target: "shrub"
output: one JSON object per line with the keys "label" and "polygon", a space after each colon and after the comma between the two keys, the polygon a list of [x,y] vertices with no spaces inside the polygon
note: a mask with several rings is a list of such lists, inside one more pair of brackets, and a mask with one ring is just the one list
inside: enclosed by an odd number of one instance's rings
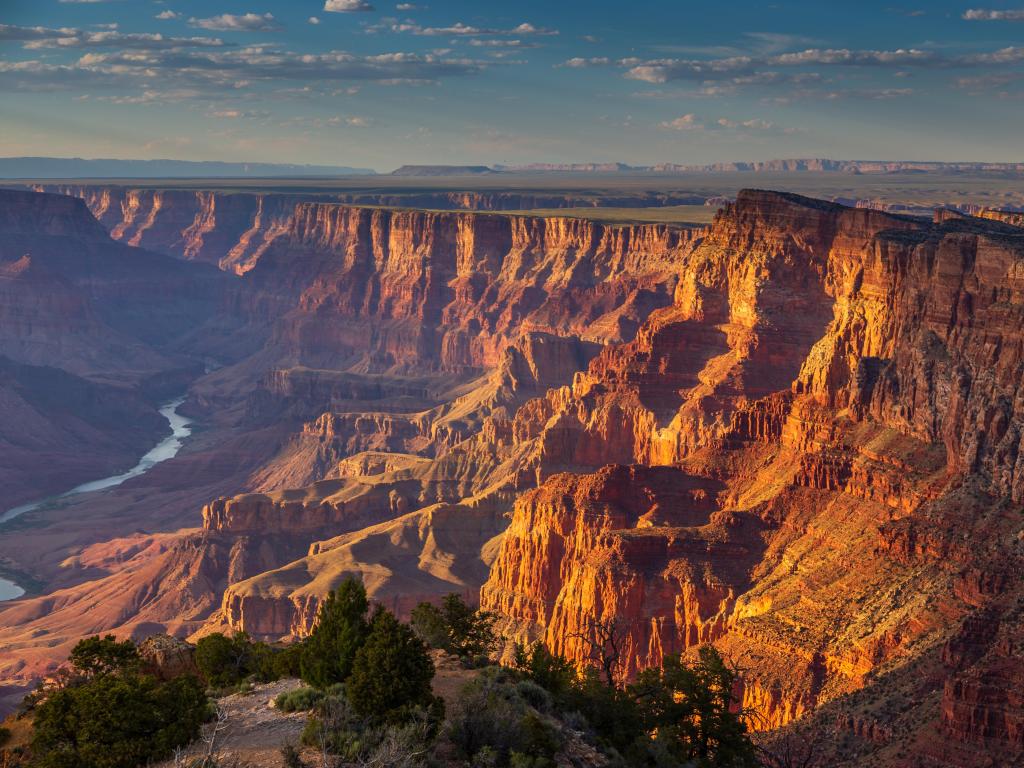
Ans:
{"label": "shrub", "polygon": [[357,716],[346,698],[338,694],[328,693],[318,702],[303,731],[300,743],[331,754],[338,755],[347,760],[357,759],[362,753],[365,747],[363,734],[366,728],[362,719]]}
{"label": "shrub", "polygon": [[346,687],[349,699],[356,713],[369,720],[395,722],[403,720],[414,707],[437,708],[440,704],[432,695],[431,684],[434,668],[426,647],[409,626],[400,622],[388,611],[380,608],[374,616],[364,643],[355,654],[352,672]]}
{"label": "shrub", "polygon": [[303,687],[279,695],[274,702],[275,708],[286,713],[311,710],[324,699],[325,695],[323,691],[308,687]]}
{"label": "shrub", "polygon": [[520,764],[540,767],[554,764],[550,762],[562,744],[559,731],[534,709],[527,697],[538,699],[543,703],[550,703],[550,694],[532,683],[514,680],[507,670],[487,671],[464,688],[445,722],[442,736],[460,758],[475,765],[510,766],[518,760]]}
{"label": "shrub", "polygon": [[300,664],[301,678],[312,686],[323,689],[333,684],[345,682],[351,675],[356,654],[366,639],[369,629],[366,617],[369,605],[364,587],[360,581],[349,577],[321,605],[315,627],[302,646]]}
{"label": "shrub", "polygon": [[544,688],[557,698],[565,696],[573,687],[577,679],[577,671],[573,664],[563,657],[551,653],[543,643],[537,643],[529,647],[520,645],[516,648],[514,664],[527,678]]}
{"label": "shrub", "polygon": [[411,624],[422,640],[432,647],[441,649],[465,659],[473,659],[487,654],[496,643],[493,628],[494,618],[492,614],[472,608],[457,594],[446,595],[439,607],[427,602],[420,603],[412,612]]}
{"label": "shrub", "polygon": [[95,636],[80,640],[74,647],[69,655],[69,661],[79,672],[88,677],[122,671],[139,666],[140,658],[137,646],[131,640],[119,641],[111,634],[102,638]]}
{"label": "shrub", "polygon": [[281,747],[282,762],[285,768],[307,768],[307,764],[302,759],[300,751],[294,744],[287,743]]}
{"label": "shrub", "polygon": [[237,632],[230,638],[220,633],[215,633],[200,639],[196,646],[195,659],[197,667],[208,684],[217,688],[233,688],[249,678],[265,683],[289,676],[297,676],[298,656],[301,647],[297,645],[279,650],[263,642],[251,640],[245,632]]}
{"label": "shrub", "polygon": [[195,660],[198,669],[208,684],[218,687],[226,687],[236,685],[252,673],[254,659],[253,646],[247,634],[240,632],[229,638],[219,632],[201,638],[196,645]]}
{"label": "shrub", "polygon": [[120,674],[102,673],[83,683],[52,692],[36,709],[32,742],[33,764],[39,768],[130,768],[166,757],[174,748],[188,743],[198,736],[201,724],[207,712],[207,701],[200,682],[192,676],[183,676],[162,684],[152,677],[129,671]]}
{"label": "shrub", "polygon": [[553,701],[551,694],[545,689],[531,680],[522,680],[516,686],[516,690],[518,694],[527,704],[544,713],[551,712]]}
{"label": "shrub", "polygon": [[690,668],[678,657],[666,657],[660,669],[649,669],[642,672],[630,690],[638,702],[644,730],[657,733],[657,739],[682,761],[694,761],[700,766],[758,766],[758,760],[742,719],[732,710],[735,673],[727,667],[718,652],[711,645],[700,648],[698,662]]}
{"label": "shrub", "polygon": [[484,752],[481,762],[488,762],[492,755],[495,766],[506,764],[512,749],[518,746],[520,736],[517,725],[525,710],[522,701],[515,697],[512,687],[503,692],[485,682],[481,684],[472,683],[465,688],[448,713],[443,732],[444,736],[464,759],[476,761],[480,753]]}

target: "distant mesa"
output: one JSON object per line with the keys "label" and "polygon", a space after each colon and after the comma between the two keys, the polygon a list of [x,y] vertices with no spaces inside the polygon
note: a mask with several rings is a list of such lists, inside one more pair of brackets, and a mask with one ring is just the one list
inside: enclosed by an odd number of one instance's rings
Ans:
{"label": "distant mesa", "polygon": [[490,167],[477,165],[404,165],[390,173],[394,176],[419,176],[423,177],[440,176],[464,176],[493,174],[499,172]]}
{"label": "distant mesa", "polygon": [[70,178],[186,178],[333,176],[374,175],[373,169],[342,166],[209,161],[102,159],[35,157],[0,157],[0,178],[19,179]]}
{"label": "distant mesa", "polygon": [[683,164],[666,162],[650,165],[631,165],[619,162],[577,163],[536,163],[513,165],[473,166],[433,166],[407,165],[393,172],[396,176],[450,176],[501,173],[567,173],[590,174],[646,173],[661,174],[797,173],[894,174],[924,174],[935,173],[956,174],[979,173],[1009,175],[1024,174],[1024,163],[944,162],[890,160],[840,160],[821,158],[793,158],[758,161],[742,161],[707,164]]}
{"label": "distant mesa", "polygon": [[607,163],[569,163],[565,164],[549,163],[538,163],[510,166],[495,166],[497,170],[517,171],[577,173],[606,173],[631,172],[645,172],[652,169],[646,166],[633,166],[617,162],[609,162]]}

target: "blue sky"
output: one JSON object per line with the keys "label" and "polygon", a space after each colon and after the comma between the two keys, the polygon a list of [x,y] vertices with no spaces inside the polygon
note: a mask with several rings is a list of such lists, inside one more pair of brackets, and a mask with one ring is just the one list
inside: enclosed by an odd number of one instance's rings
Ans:
{"label": "blue sky", "polygon": [[390,169],[404,163],[497,163],[619,161],[639,164],[819,156],[854,159],[1024,160],[1024,3],[972,2],[808,2],[500,1],[262,0],[0,0],[0,155],[208,159],[324,163]]}

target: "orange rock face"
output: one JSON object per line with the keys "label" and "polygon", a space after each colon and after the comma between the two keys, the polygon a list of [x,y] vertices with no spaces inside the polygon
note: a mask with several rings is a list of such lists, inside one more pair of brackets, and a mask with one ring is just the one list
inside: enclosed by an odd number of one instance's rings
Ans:
{"label": "orange rock face", "polygon": [[1022,361],[1024,233],[963,216],[930,223],[773,193],[743,192],[685,258],[672,306],[655,311],[630,344],[608,346],[571,384],[523,407],[516,416],[514,434],[533,445],[539,488],[521,497],[482,595],[482,605],[505,616],[505,626],[525,638],[540,637],[572,658],[585,658],[579,637],[595,622],[617,617],[624,641],[624,673],[712,641],[746,669],[744,702],[759,713],[761,727],[782,725],[828,703],[856,741],[896,747],[929,728],[934,741],[976,741],[1008,754],[1019,748],[1013,664],[986,639],[979,660],[960,661],[928,684],[944,698],[915,724],[889,722],[880,713],[854,711],[853,692],[867,686],[887,695],[882,671],[934,656],[954,616],[964,620],[1016,589],[1005,576],[1021,563],[1021,520],[998,510],[1018,508],[1022,495],[1020,375]]}

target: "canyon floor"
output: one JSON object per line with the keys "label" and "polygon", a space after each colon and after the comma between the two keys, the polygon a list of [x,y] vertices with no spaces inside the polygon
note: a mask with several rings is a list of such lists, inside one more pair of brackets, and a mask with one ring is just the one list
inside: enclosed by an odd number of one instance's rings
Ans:
{"label": "canyon floor", "polygon": [[306,634],[323,597],[349,574],[361,577],[372,598],[405,616],[417,602],[456,592],[496,613],[509,640],[540,640],[578,662],[586,659],[585,635],[613,619],[620,634],[622,676],[712,642],[744,672],[743,703],[757,727],[780,732],[807,724],[830,735],[828,765],[913,767],[1011,765],[1024,754],[1024,453],[1024,283],[1024,229],[1015,185],[972,176],[755,176],[758,184],[808,189],[858,206],[739,187],[745,174],[688,178],[484,181],[366,179],[349,184],[49,183],[0,191],[0,451],[8,508],[129,468],[168,431],[157,408],[182,392],[193,431],[177,455],[113,489],[61,499],[0,525],[0,571],[28,593],[0,605],[0,681],[8,708],[88,633],[199,635],[238,628],[274,641]]}

